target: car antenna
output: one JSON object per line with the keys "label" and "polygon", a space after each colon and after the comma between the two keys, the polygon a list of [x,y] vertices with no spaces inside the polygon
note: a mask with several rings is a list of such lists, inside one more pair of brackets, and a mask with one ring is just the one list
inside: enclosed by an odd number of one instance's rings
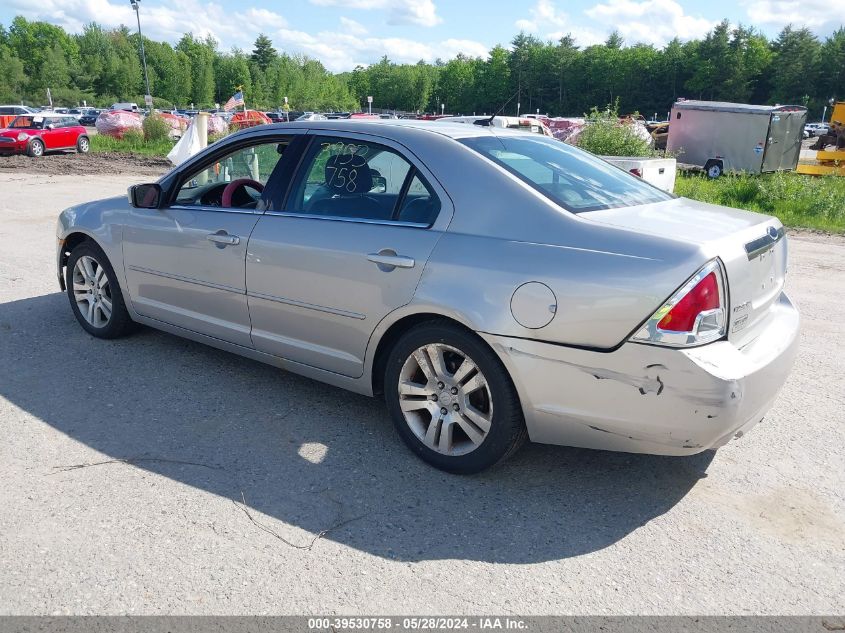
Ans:
{"label": "car antenna", "polygon": [[518,90],[491,116],[487,119],[481,119],[475,122],[476,125],[485,126],[492,126],[493,121],[496,116],[500,114],[509,103],[518,95],[520,91]]}

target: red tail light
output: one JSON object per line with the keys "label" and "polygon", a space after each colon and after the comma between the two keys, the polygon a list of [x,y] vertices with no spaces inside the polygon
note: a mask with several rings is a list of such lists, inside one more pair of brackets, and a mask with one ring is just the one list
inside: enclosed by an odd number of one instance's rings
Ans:
{"label": "red tail light", "polygon": [[632,338],[634,341],[681,347],[706,343],[720,339],[726,334],[728,309],[725,276],[722,265],[717,258],[709,262],[697,272],[645,322]]}
{"label": "red tail light", "polygon": [[665,331],[686,332],[692,332],[697,317],[703,312],[720,308],[719,290],[715,272],[710,272],[659,321],[658,328]]}

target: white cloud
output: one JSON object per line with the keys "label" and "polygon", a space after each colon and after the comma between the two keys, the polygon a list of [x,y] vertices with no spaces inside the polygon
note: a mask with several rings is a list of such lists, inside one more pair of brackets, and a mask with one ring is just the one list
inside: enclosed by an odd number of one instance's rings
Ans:
{"label": "white cloud", "polygon": [[833,10],[831,3],[827,0],[804,0],[799,3],[794,0],[747,0],[743,3],[751,24],[769,26],[779,30],[789,24],[799,27],[806,27],[821,35],[827,35],[842,24],[845,19],[840,12]]}
{"label": "white cloud", "polygon": [[368,34],[368,29],[358,22],[354,20],[341,16],[340,20],[343,31],[352,35],[362,36]]}
{"label": "white cloud", "polygon": [[487,58],[489,51],[489,47],[473,40],[459,39],[448,39],[437,45],[437,56],[443,59],[450,59],[455,57],[460,53],[470,57],[478,57]]}
{"label": "white cloud", "polygon": [[675,37],[686,40],[702,37],[715,26],[718,22],[685,14],[682,6],[675,0],[607,0],[607,2],[598,4],[585,11],[587,16],[607,26],[608,31],[615,29],[622,35],[628,44],[643,42],[662,46]]}
{"label": "white cloud", "polygon": [[571,35],[576,41],[578,45],[587,46],[603,42],[606,38],[607,34],[601,31],[574,23],[568,14],[560,9],[550,0],[539,0],[528,10],[530,19],[521,19],[516,21],[515,25],[518,30],[540,35],[545,39],[555,41],[566,35]]}
{"label": "white cloud", "polygon": [[282,29],[273,34],[287,51],[303,53],[318,59],[330,70],[336,72],[351,70],[357,65],[367,65],[355,60],[367,59],[376,60],[385,55],[393,62],[402,63],[414,63],[421,59],[430,62],[438,58],[445,59],[453,58],[459,53],[474,57],[487,55],[488,47],[476,41],[451,39],[438,42],[428,43],[402,38],[359,37],[347,32],[326,31],[313,34],[298,30]]}
{"label": "white cloud", "polygon": [[[175,5],[141,4],[140,14],[143,33],[148,38],[176,42],[186,31],[200,37],[212,36],[225,48],[232,46],[251,47],[258,33],[286,27],[287,21],[282,15],[266,9],[251,8],[243,11],[233,11],[216,2],[202,2],[198,0],[180,0],[177,9]],[[71,32],[80,32],[85,24],[94,21],[106,28],[113,28],[124,24],[133,29],[136,23],[134,12],[128,2],[113,2],[109,0],[40,0],[34,3],[27,0],[6,0],[16,13],[28,18],[44,20],[62,27]]]}
{"label": "white cloud", "polygon": [[[528,11],[529,16],[514,22],[517,29],[540,35],[545,39],[556,40],[570,34],[580,46],[587,46],[604,42],[612,30],[618,30],[629,45],[641,42],[663,45],[676,36],[683,40],[702,37],[717,23],[700,17],[687,15],[677,0],[607,0],[585,10],[584,14],[592,23],[586,24],[581,20],[577,20],[561,9],[551,0],[538,0]],[[781,0],[757,0],[764,2],[781,2]],[[788,4],[793,0],[783,0],[783,4]],[[817,3],[823,0],[809,0]]]}
{"label": "white cloud", "polygon": [[312,4],[320,6],[336,6],[345,9],[378,10],[386,10],[388,14],[387,22],[394,25],[407,24],[429,27],[439,24],[442,20],[437,14],[433,0],[310,0]]}

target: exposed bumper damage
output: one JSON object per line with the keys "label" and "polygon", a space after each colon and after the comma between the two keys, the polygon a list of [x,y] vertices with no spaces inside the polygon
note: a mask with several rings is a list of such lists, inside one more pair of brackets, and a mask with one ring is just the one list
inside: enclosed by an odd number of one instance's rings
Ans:
{"label": "exposed bumper damage", "polygon": [[674,349],[628,342],[614,352],[605,353],[582,350],[544,343],[491,335],[483,335],[505,362],[520,394],[530,437],[533,441],[619,451],[683,456],[723,445],[733,437],[745,433],[764,417],[785,381],[793,363],[798,347],[799,314],[784,293],[759,328],[760,335],[740,348],[725,340],[691,349]]}

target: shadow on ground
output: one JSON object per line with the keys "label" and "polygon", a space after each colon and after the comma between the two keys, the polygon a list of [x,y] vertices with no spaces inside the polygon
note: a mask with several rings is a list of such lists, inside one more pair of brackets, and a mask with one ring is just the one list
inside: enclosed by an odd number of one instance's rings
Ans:
{"label": "shadow on ground", "polygon": [[[140,458],[134,465],[217,495],[246,502],[258,521],[263,513],[314,534],[327,530],[325,538],[383,557],[400,560],[463,559],[522,564],[575,556],[607,547],[674,506],[705,473],[714,453],[685,458],[662,458],[527,444],[512,460],[484,474],[471,477],[451,476],[427,467],[404,448],[393,429],[382,403],[147,328],[120,341],[101,341],[88,336],[74,321],[64,295],[58,293],[0,305],[0,394],[19,408],[110,458]],[[256,538],[270,538],[256,528]]]}

